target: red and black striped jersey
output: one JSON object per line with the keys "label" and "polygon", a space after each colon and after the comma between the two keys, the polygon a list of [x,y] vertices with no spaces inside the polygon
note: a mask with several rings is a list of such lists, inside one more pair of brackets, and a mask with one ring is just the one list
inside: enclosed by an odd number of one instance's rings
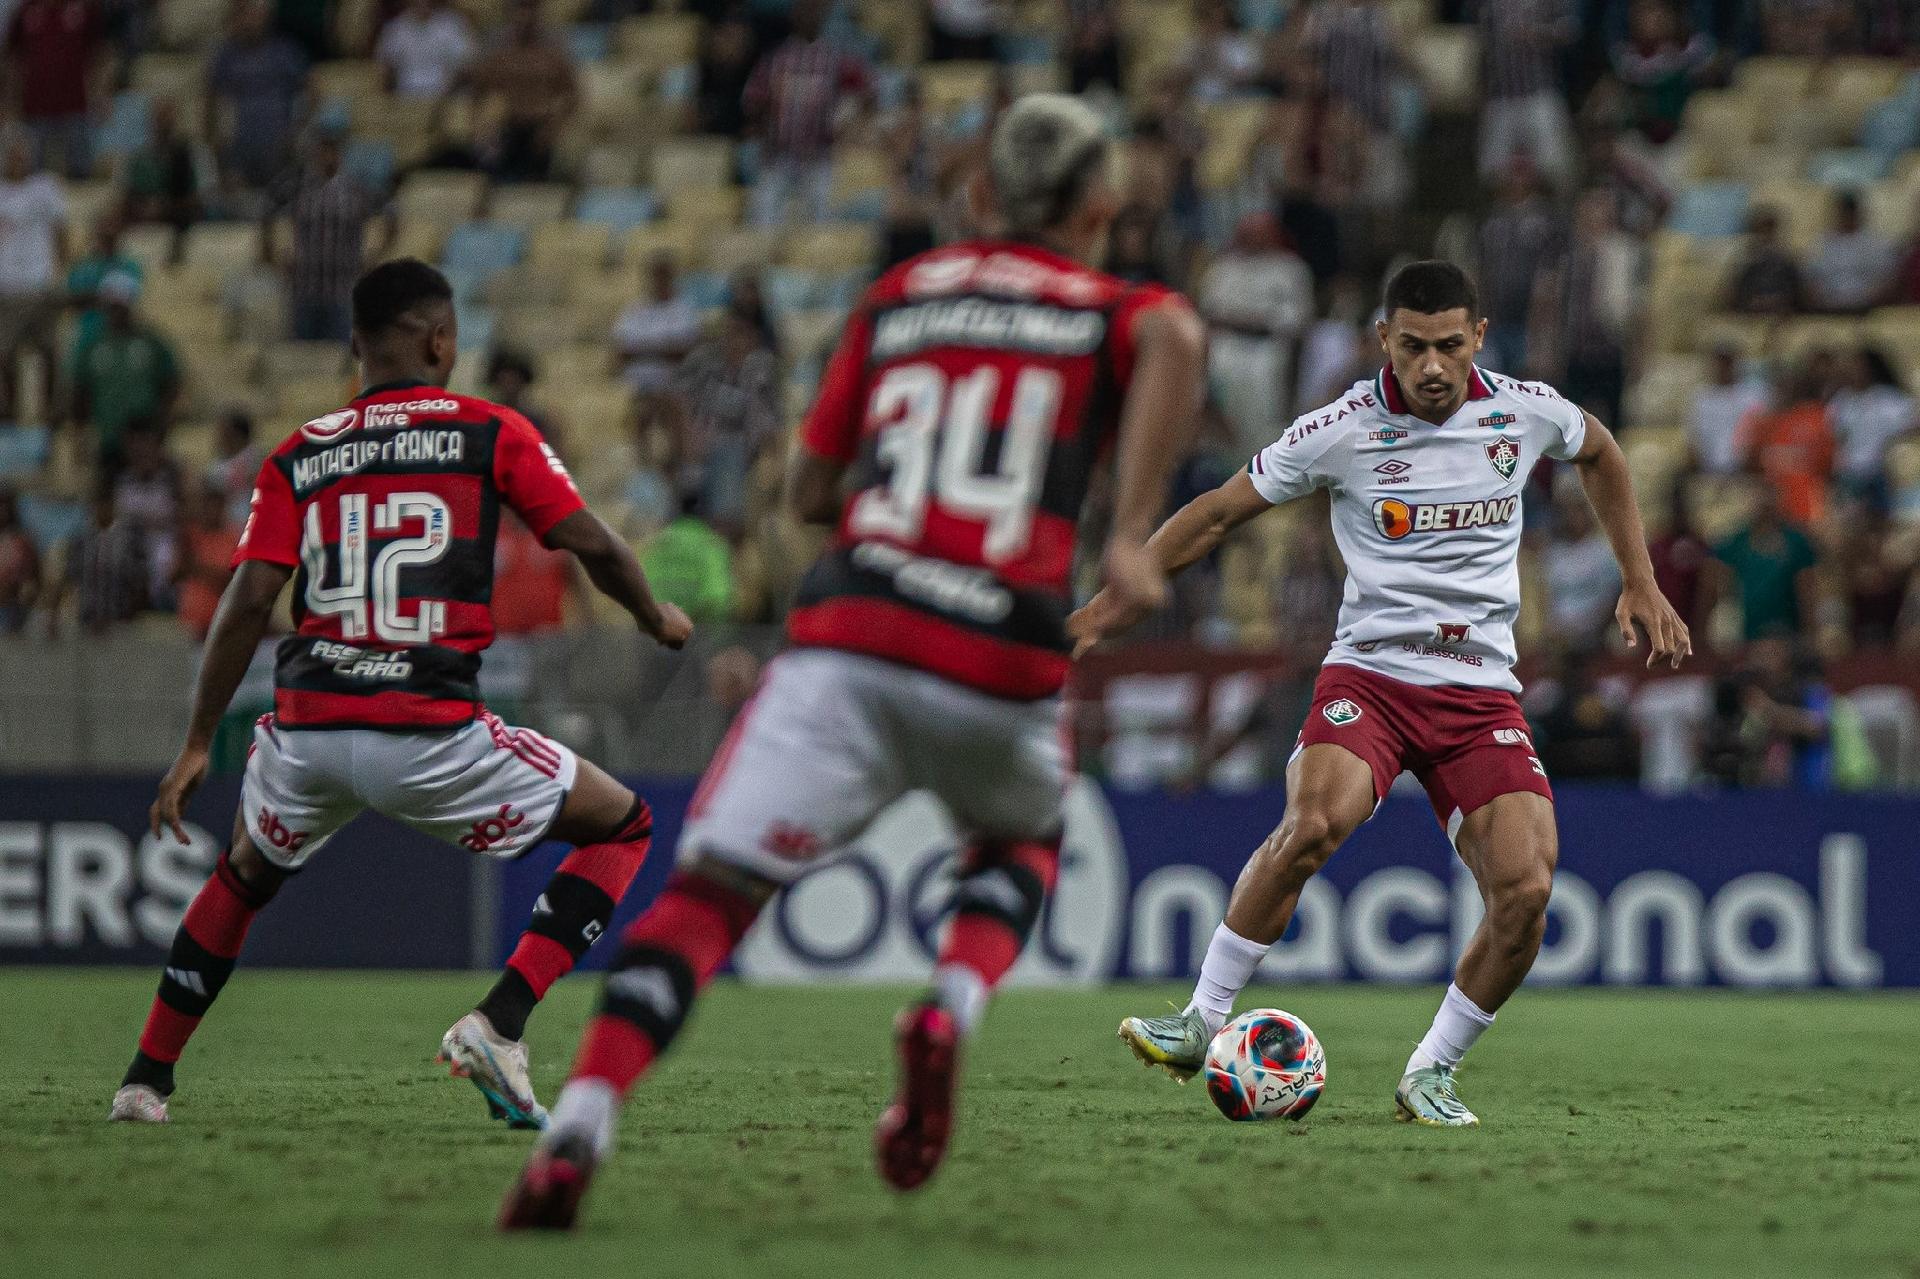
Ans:
{"label": "red and black striped jersey", "polygon": [[429,385],[402,384],[373,387],[345,407],[304,424],[264,461],[234,563],[255,559],[295,568],[294,633],[279,644],[276,668],[276,720],[285,727],[419,730],[462,725],[480,715],[479,656],[493,641],[494,544],[503,502],[539,537],[584,505],[565,469],[534,426],[515,410]]}
{"label": "red and black striped jersey", "polygon": [[1030,699],[1055,694],[1065,682],[1070,648],[1065,631],[1078,520],[1095,468],[1112,442],[1134,361],[1133,326],[1139,312],[1171,296],[1161,287],[1131,285],[1029,244],[981,240],[945,247],[904,262],[874,283],[850,318],[801,433],[803,448],[850,466],[853,480],[833,545],[806,577],[788,627],[793,643],[854,651],[917,667],[997,696]]}

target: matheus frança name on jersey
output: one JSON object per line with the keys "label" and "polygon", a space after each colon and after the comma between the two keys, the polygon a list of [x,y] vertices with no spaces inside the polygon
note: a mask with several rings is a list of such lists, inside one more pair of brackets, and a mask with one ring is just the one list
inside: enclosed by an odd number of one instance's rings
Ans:
{"label": "matheus fran\u00e7a name on jersey", "polygon": [[465,432],[456,429],[422,430],[404,430],[385,440],[355,439],[306,457],[295,457],[292,462],[293,482],[296,492],[303,492],[376,463],[395,464],[443,464],[463,461],[465,449]]}

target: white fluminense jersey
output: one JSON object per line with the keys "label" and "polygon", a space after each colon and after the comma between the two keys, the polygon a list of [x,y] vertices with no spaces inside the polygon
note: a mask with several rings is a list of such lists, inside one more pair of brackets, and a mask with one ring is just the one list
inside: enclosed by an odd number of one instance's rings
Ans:
{"label": "white fluminense jersey", "polygon": [[1256,490],[1275,505],[1323,487],[1331,494],[1333,531],[1348,572],[1337,635],[1327,661],[1369,669],[1413,684],[1499,687],[1517,691],[1513,629],[1520,605],[1521,490],[1539,458],[1570,459],[1585,442],[1584,412],[1542,383],[1521,381],[1473,369],[1464,404],[1442,425],[1413,417],[1389,369],[1355,385],[1340,400],[1295,420],[1286,432],[1254,458],[1248,470]]}

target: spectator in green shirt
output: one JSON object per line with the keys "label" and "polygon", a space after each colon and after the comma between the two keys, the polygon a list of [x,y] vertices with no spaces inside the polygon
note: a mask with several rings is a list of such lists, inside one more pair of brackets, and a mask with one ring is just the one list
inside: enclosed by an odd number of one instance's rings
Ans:
{"label": "spectator in green shirt", "polygon": [[641,563],[657,596],[678,605],[698,621],[725,619],[730,613],[733,595],[731,551],[726,539],[694,514],[700,503],[697,492],[683,497],[681,514],[658,532],[640,551]]}
{"label": "spectator in green shirt", "polygon": [[1731,589],[1742,607],[1742,637],[1748,642],[1769,637],[1799,635],[1814,622],[1819,588],[1817,552],[1805,531],[1787,521],[1781,510],[1778,494],[1770,489],[1762,498],[1748,526],[1715,548],[1714,555],[1720,566],[1718,577],[1722,589]]}
{"label": "spectator in green shirt", "polygon": [[97,340],[105,325],[105,314],[98,297],[101,282],[110,274],[126,275],[138,286],[143,278],[142,268],[137,261],[121,253],[119,246],[122,228],[119,218],[108,213],[94,226],[94,238],[88,255],[75,263],[67,273],[66,284],[70,304],[79,310],[74,342],[69,355],[70,363],[81,348]]}
{"label": "spectator in green shirt", "polygon": [[163,426],[169,421],[181,384],[175,355],[165,340],[136,316],[134,309],[140,286],[132,276],[116,272],[104,276],[96,291],[105,319],[99,335],[76,349],[73,359],[73,415],[77,424],[93,430],[104,472],[116,472],[122,458],[122,438],[130,422],[147,417]]}

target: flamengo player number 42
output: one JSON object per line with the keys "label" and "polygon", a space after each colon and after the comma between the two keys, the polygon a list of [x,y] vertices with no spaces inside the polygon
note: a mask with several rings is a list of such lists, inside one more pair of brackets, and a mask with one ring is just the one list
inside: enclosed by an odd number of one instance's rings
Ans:
{"label": "flamengo player number 42", "polygon": [[889,369],[874,388],[868,418],[888,423],[879,432],[878,451],[891,470],[888,482],[859,496],[849,515],[850,532],[911,542],[920,538],[930,493],[946,511],[986,522],[982,554],[990,562],[1001,563],[1022,554],[1028,544],[1048,446],[1063,391],[1062,375],[1048,368],[1024,367],[1016,378],[997,469],[982,473],[989,416],[999,388],[999,369],[985,365],[952,382],[934,364],[920,363]]}
{"label": "flamengo player number 42", "polygon": [[305,603],[314,614],[338,615],[344,639],[366,639],[370,621],[375,638],[394,645],[425,645],[446,631],[444,602],[420,601],[414,617],[401,616],[399,580],[402,569],[436,562],[446,554],[451,542],[451,516],[446,502],[435,494],[417,491],[391,494],[372,508],[372,530],[379,533],[399,532],[409,521],[421,521],[422,532],[388,542],[368,565],[368,494],[344,493],[339,501],[339,584],[326,586],[327,556],[319,503],[312,504],[306,511],[301,552],[307,580]]}

